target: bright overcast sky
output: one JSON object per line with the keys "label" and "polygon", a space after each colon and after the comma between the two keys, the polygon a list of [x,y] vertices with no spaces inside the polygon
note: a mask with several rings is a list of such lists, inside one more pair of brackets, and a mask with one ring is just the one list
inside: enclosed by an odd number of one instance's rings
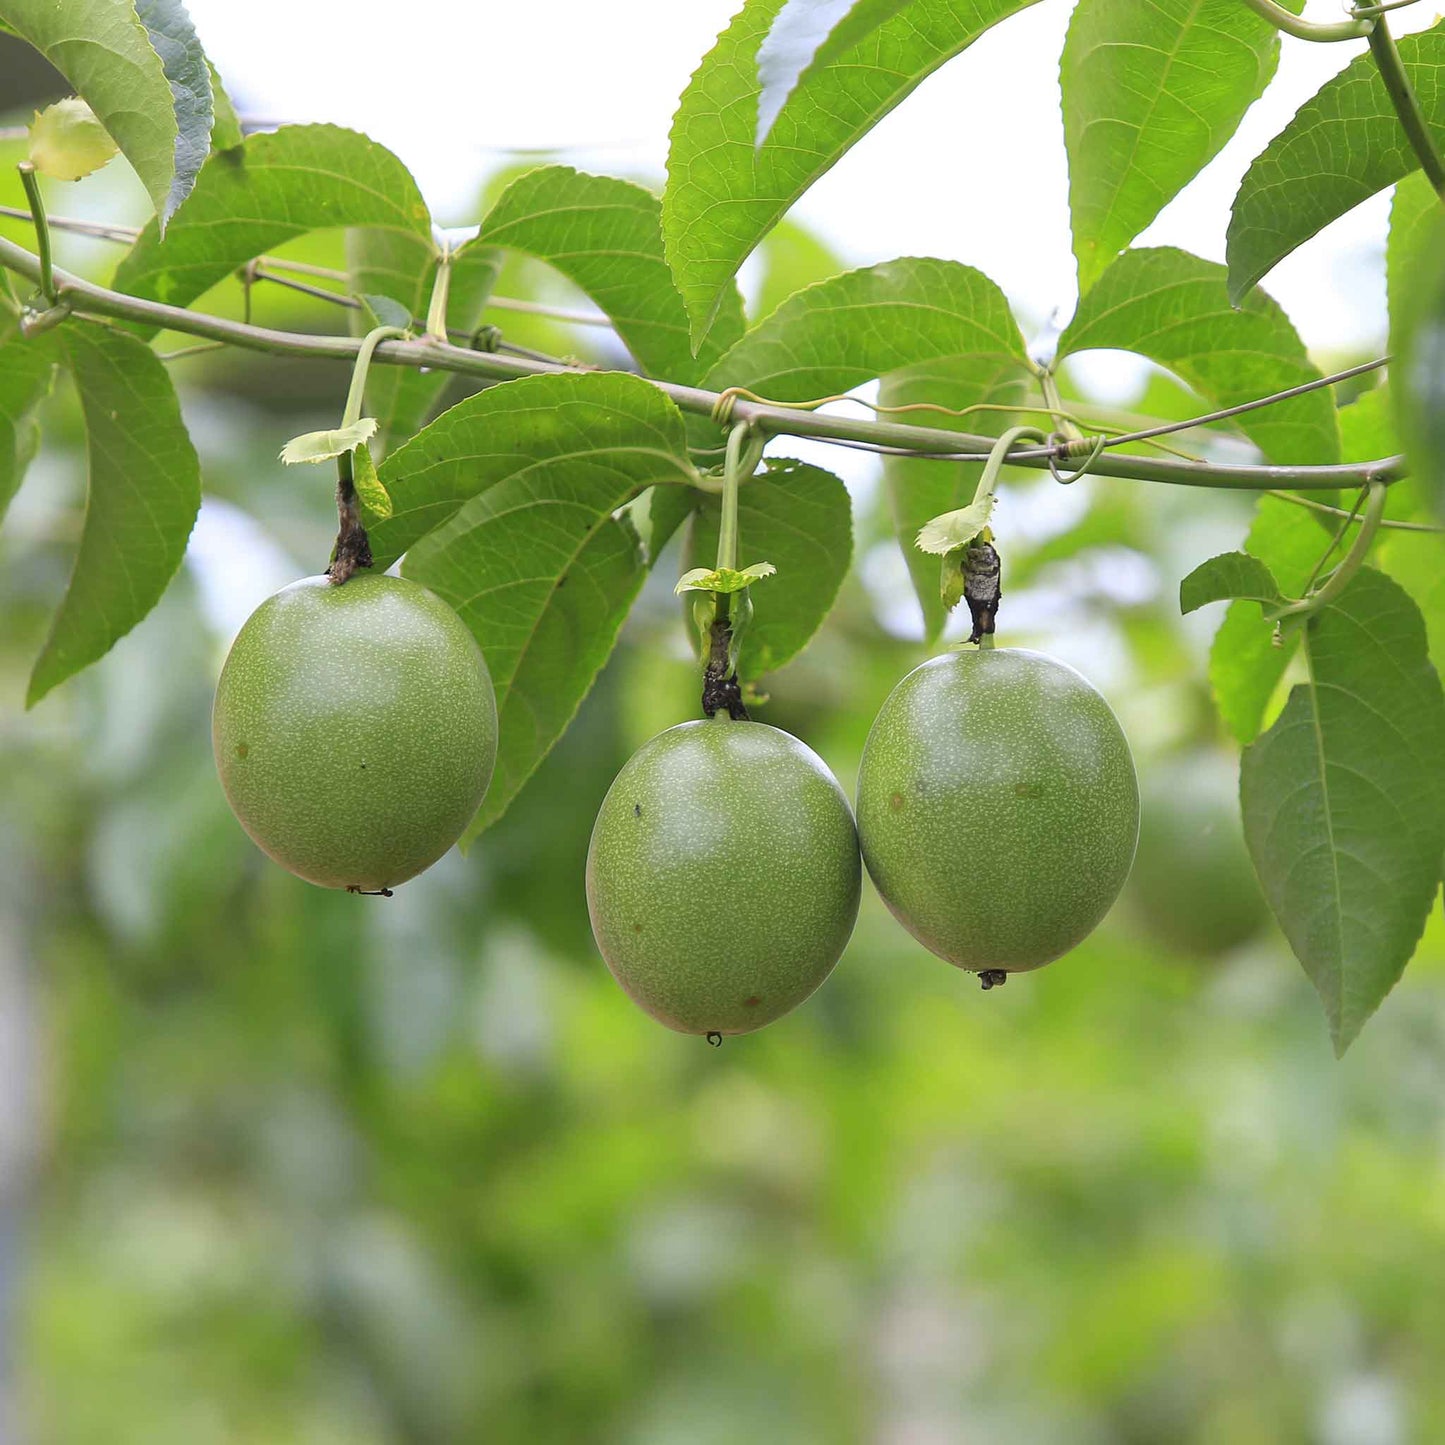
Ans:
{"label": "bright overcast sky", "polygon": [[[244,112],[278,120],[329,120],[359,128],[394,149],[413,171],[440,221],[468,220],[479,180],[514,148],[552,147],[583,168],[659,178],[672,111],[685,81],[741,0],[533,0],[528,5],[416,0],[404,7],[363,0],[342,7],[326,0],[188,0],[201,37]],[[1070,6],[1048,0],[999,26],[927,82],[817,185],[796,211],[854,265],[906,254],[931,254],[976,264],[998,281],[1028,321],[1071,309],[1075,295],[1056,69]],[[1326,352],[1374,343],[1383,332],[1382,251],[1388,202],[1379,196],[1336,224],[1280,266],[1266,282],[1311,346]],[[1222,260],[1229,203],[1249,161],[1321,83],[1363,48],[1363,43],[1317,45],[1285,38],[1279,77],[1229,147],[1141,238]],[[1423,28],[1436,18],[1422,6],[1393,17],[1397,32]],[[1338,0],[1311,0],[1307,14],[1327,20],[1343,12]]]}

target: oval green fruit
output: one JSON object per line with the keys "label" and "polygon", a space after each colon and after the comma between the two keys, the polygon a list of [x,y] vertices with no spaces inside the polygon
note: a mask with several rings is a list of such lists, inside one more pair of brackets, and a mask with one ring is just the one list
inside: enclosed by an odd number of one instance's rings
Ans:
{"label": "oval green fruit", "polygon": [[831,971],[851,935],[860,902],[861,868],[854,821],[846,797],[823,761],[799,739],[767,725],[718,719],[680,724],[652,738],[629,760],[604,798],[591,838],[585,875],[589,910],[598,948],[623,989],[649,1014],[680,1033],[747,1033],[780,1017],[808,997]]}
{"label": "oval green fruit", "polygon": [[1126,896],[1130,910],[1150,936],[1173,951],[1191,957],[1215,958],[1256,935],[1266,922],[1268,909],[1245,845],[1239,809],[1237,764],[1229,755],[1214,749],[1200,749],[1161,762],[1145,770],[1142,785],[1142,819],[1139,846]]}
{"label": "oval green fruit", "polygon": [[483,799],[494,767],[497,738],[496,702],[486,664],[474,639],[453,610],[430,590],[403,578],[362,574],[337,587],[323,577],[310,577],[285,588],[258,607],[236,637],[219,680],[213,714],[213,747],[226,797],[245,830],[270,857],[300,877],[321,886],[371,892],[391,888],[428,868],[458,839]]}
{"label": "oval green fruit", "polygon": [[982,973],[1035,969],[1074,948],[1099,922],[1115,900],[1129,874],[1140,822],[1137,784],[1128,742],[1103,697],[1075,670],[1034,651],[1003,649],[953,653],[933,659],[906,676],[885,701],[867,739],[860,769],[857,822],[864,860],[882,897],[899,921],[927,948],[960,967]]}

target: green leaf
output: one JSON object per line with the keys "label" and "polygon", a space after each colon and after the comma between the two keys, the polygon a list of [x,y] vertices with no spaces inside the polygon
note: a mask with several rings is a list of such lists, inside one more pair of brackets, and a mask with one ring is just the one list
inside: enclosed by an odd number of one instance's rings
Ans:
{"label": "green leaf", "polygon": [[370,439],[377,432],[377,421],[370,417],[363,417],[348,426],[339,429],[318,431],[300,435],[289,440],[282,448],[278,458],[286,465],[305,463],[321,463],[353,450]]}
{"label": "green leaf", "polygon": [[739,385],[778,401],[803,401],[841,393],[900,368],[944,357],[967,357],[994,372],[1028,373],[1024,341],[1001,290],[981,272],[956,262],[924,258],[904,258],[830,278],[795,294],[750,330],[707,374],[706,385],[718,390]]}
{"label": "green leaf", "polygon": [[[947,615],[940,594],[939,567],[913,544],[928,519],[963,506],[974,495],[983,463],[946,462],[889,456],[884,458],[884,476],[895,529],[923,615],[925,641],[936,638]],[[1027,379],[1014,358],[985,355],[946,358],[893,372],[884,378],[880,391],[880,404],[894,406],[927,402],[957,409],[980,403],[1006,406],[1024,401]],[[980,411],[955,419],[942,414],[918,413],[916,419],[929,425],[995,435],[1018,420],[1016,413]]]}
{"label": "green leaf", "polygon": [[56,102],[37,114],[29,129],[28,155],[36,170],[49,177],[65,181],[81,179],[102,167],[119,152],[116,143],[96,117],[88,104],[76,96]]}
{"label": "green leaf", "polygon": [[[1250,743],[1259,734],[1267,708],[1290,661],[1297,635],[1293,630],[1275,646],[1273,626],[1263,620],[1261,610],[1245,600],[1230,605],[1212,644],[1209,669],[1210,681],[1222,719],[1240,744]],[[1327,537],[1304,510],[1274,498],[1261,497],[1244,549],[1267,565],[1281,592],[1291,596],[1301,596],[1327,543]]]}
{"label": "green leaf", "polygon": [[1247,843],[1268,901],[1324,1004],[1337,1054],[1342,1053],[1400,976],[1414,950],[1439,887],[1445,842],[1445,695],[1426,654],[1426,635],[1419,613],[1405,592],[1380,573],[1365,567],[1335,604],[1322,610],[1302,632],[1307,680],[1294,688],[1276,724],[1244,752],[1241,767],[1241,801]]}
{"label": "green leaf", "polygon": [[26,467],[34,454],[37,436],[33,421],[33,412],[50,390],[56,358],[53,334],[46,334],[31,340],[22,339],[13,328],[0,327],[0,519],[4,515],[20,484]]}
{"label": "green leaf", "polygon": [[[362,226],[347,231],[346,252],[350,288],[368,301],[379,320],[355,316],[352,331],[361,335],[375,324],[408,324],[425,320],[440,260],[430,238],[414,232]],[[387,452],[416,432],[428,418],[451,379],[444,370],[425,372],[416,368],[376,366],[367,375],[366,406],[377,419]],[[468,244],[453,255],[448,296],[448,322],[452,328],[469,332],[474,328],[497,277],[502,259],[497,251]]]}
{"label": "green leaf", "polygon": [[1410,324],[1418,312],[1421,298],[1421,277],[1429,267],[1431,258],[1439,254],[1445,233],[1440,200],[1423,172],[1415,171],[1396,184],[1391,206],[1386,255],[1386,277],[1389,323],[1389,349],[1401,355],[1406,347]]}
{"label": "green leaf", "polygon": [[757,59],[759,93],[756,145],[762,145],[789,97],[808,68],[825,65],[907,6],[912,0],[786,0],[759,48]]}
{"label": "green leaf", "polygon": [[[240,147],[214,154],[204,165],[184,211],[161,240],[153,223],[145,228],[116,271],[115,288],[137,296],[184,307],[255,256],[309,231],[349,225],[373,226],[407,234],[430,246],[430,216],[412,177],[392,153],[358,133],[329,125],[304,125],[249,136]],[[381,285],[364,289],[386,291]]]}
{"label": "green leaf", "polygon": [[381,482],[366,442],[359,442],[354,449],[353,484],[362,507],[372,515],[380,519],[390,517],[393,509],[390,496]]}
{"label": "green leaf", "polygon": [[147,32],[152,47],[159,56],[172,96],[176,126],[175,173],[162,219],[164,223],[188,197],[210,150],[214,113],[210,67],[182,0],[134,0],[136,13]]}
{"label": "green leaf", "polygon": [[776,575],[777,569],[772,563],[763,562],[750,565],[742,569],[695,567],[684,573],[674,587],[674,594],[679,595],[689,592],[705,592],[730,595],[745,591],[752,583]]}
{"label": "green leaf", "polygon": [[941,556],[963,548],[987,527],[997,499],[991,494],[964,507],[933,517],[920,529],[915,542],[916,549],[926,554]]}
{"label": "green leaf", "polygon": [[1280,605],[1286,600],[1281,594],[1274,577],[1265,563],[1247,553],[1235,552],[1220,555],[1210,559],[1196,568],[1182,580],[1180,588],[1180,612],[1186,615],[1211,602],[1229,599],[1249,599],[1271,606]]}
{"label": "green leaf", "polygon": [[235,109],[215,67],[207,61],[210,80],[214,115],[211,136],[211,148],[216,151],[227,150],[243,143],[244,135]]}
{"label": "green leaf", "polygon": [[858,140],[932,72],[1000,20],[1027,7],[1034,0],[912,0],[893,17],[823,65],[811,67],[788,98],[762,147],[756,146],[760,87],[757,77],[757,54],[785,0],[750,0],[699,66],[683,95],[671,129],[667,184],[661,208],[666,254],[689,315],[694,344],[704,338],[739,266],[787,209]]}
{"label": "green leaf", "polygon": [[[1320,89],[1252,163],[1235,198],[1227,240],[1230,296],[1238,301],[1284,257],[1335,219],[1418,168],[1371,54],[1362,53]],[[1445,144],[1445,23],[1428,31],[1400,37],[1396,45],[1405,71],[1418,97],[1437,145]]]}
{"label": "green leaf", "polygon": [[[833,606],[852,557],[852,518],[850,498],[842,482],[830,472],[797,461],[767,458],[765,472],[749,480],[739,492],[739,540],[746,553],[766,556],[776,564],[779,575],[753,594],[754,613],[741,645],[742,672],[749,681],[778,669],[804,649]],[[695,514],[685,549],[684,564],[716,555],[720,514],[719,499],[708,496]]]}
{"label": "green leaf", "polygon": [[553,165],[526,172],[506,187],[484,219],[474,244],[521,251],[545,261],[587,292],[612,322],[620,338],[647,374],[686,382],[695,380],[744,330],[742,306],[735,287],[725,286],[715,318],[696,359],[690,343],[688,317],[663,254],[659,201],[650,191],[622,179],[582,173],[568,166]]}
{"label": "green leaf", "polygon": [[188,184],[176,168],[180,141],[172,90],[163,64],[130,0],[0,0],[0,18],[56,67],[92,109],[133,166],[151,200],[162,227],[169,219]]}
{"label": "green leaf", "polygon": [[[1065,138],[1069,161],[1071,218],[1081,291],[1087,291],[1117,255],[1220,150],[1273,76],[1280,52],[1276,27],[1246,10],[1238,0],[1079,0],[1071,19],[1061,61],[1061,85]],[[1297,12],[1303,0],[1294,0],[1290,7]]]}
{"label": "green leaf", "polygon": [[464,487],[473,498],[407,555],[404,572],[441,594],[458,612],[483,648],[496,689],[500,719],[498,765],[484,806],[466,836],[472,837],[497,819],[564,730],[613,646],[619,629],[650,564],[624,505],[650,485],[688,476],[682,415],[654,386],[623,372],[533,377],[499,385],[460,402],[380,468],[396,514],[371,533],[378,566],[419,519],[454,509]]}
{"label": "green leaf", "polygon": [[153,608],[180,564],[200,505],[200,467],[166,369],[147,346],[128,334],[106,327],[68,323],[56,333],[60,353],[74,378],[87,430],[89,466],[88,499],[83,533],[70,584],[30,680],[26,706],[32,706],[53,688],[103,655]]}
{"label": "green leaf", "polygon": [[[1278,305],[1264,294],[1251,294],[1236,311],[1226,290],[1224,268],[1174,248],[1150,248],[1126,252],[1104,274],[1084,298],[1058,345],[1059,358],[1094,348],[1131,350],[1170,370],[1214,408],[1221,409],[1320,378],[1293,326]],[[1339,441],[1334,404],[1326,388],[1238,416],[1234,421],[1270,462],[1327,464],[1339,460]]]}

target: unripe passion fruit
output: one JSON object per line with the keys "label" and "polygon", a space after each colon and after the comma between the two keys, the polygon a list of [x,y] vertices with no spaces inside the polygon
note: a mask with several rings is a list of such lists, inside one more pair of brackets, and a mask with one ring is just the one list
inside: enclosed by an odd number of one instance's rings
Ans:
{"label": "unripe passion fruit", "polygon": [[491,777],[498,742],[495,697],[484,659],[472,636],[451,608],[428,589],[400,577],[361,574],[338,587],[317,576],[290,585],[263,603],[239,632],[220,675],[213,715],[213,750],[228,802],[248,834],[274,860],[304,879],[324,887],[379,891],[403,882],[429,867],[455,842],[479,807]]}
{"label": "unripe passion fruit", "polygon": [[902,680],[886,700],[869,734],[860,768],[858,826],[864,859],[881,896],[901,923],[931,951],[966,970],[1011,972],[1038,968],[1070,950],[1094,928],[1113,904],[1129,873],[1139,827],[1138,790],[1130,751],[1117,721],[1101,695],[1073,669],[1030,650],[1002,649],[948,654],[925,663]]}
{"label": "unripe passion fruit", "polygon": [[679,1032],[733,1034],[750,1032],[780,1017],[809,996],[830,972],[849,939],[860,902],[861,869],[854,821],[844,794],[822,760],[796,737],[760,723],[720,719],[676,725],[650,740],[627,763],[608,792],[593,829],[587,863],[587,896],[594,935],[608,967],[635,1002],[657,1019]]}

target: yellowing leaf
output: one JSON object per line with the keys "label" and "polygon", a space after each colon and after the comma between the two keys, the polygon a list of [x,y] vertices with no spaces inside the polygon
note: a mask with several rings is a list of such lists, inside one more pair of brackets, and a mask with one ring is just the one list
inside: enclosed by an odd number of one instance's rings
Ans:
{"label": "yellowing leaf", "polygon": [[36,114],[30,129],[29,158],[40,173],[57,180],[74,181],[89,175],[103,166],[118,153],[118,147],[85,101],[74,96],[54,103]]}

